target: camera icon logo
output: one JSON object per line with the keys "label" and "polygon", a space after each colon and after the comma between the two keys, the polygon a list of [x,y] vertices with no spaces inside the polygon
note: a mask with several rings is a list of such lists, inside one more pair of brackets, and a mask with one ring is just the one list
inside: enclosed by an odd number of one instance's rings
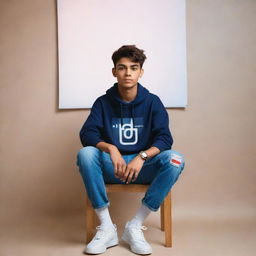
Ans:
{"label": "camera icon logo", "polygon": [[130,123],[122,124],[124,125],[119,124],[119,140],[120,144],[125,145],[135,145],[138,141],[138,128],[133,127],[133,121],[131,118]]}

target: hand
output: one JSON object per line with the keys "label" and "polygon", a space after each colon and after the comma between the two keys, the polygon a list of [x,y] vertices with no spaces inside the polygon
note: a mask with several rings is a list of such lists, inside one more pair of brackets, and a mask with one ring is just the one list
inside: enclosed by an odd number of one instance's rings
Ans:
{"label": "hand", "polygon": [[109,151],[111,159],[113,164],[115,177],[121,179],[122,181],[122,178],[126,169],[126,163],[118,149],[114,146],[112,147],[110,147]]}
{"label": "hand", "polygon": [[137,178],[139,173],[140,172],[142,167],[144,163],[144,161],[140,156],[136,156],[126,167],[126,169],[123,176],[121,178],[124,182],[125,180],[127,185],[128,184],[132,181],[134,182]]}

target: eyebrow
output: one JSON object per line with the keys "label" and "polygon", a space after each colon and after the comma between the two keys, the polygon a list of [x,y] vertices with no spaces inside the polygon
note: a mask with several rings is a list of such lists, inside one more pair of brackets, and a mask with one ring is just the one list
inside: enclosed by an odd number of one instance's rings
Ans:
{"label": "eyebrow", "polygon": [[[127,67],[127,66],[123,64],[119,64],[116,66],[121,67]],[[129,67],[139,67],[139,64],[134,64]]]}

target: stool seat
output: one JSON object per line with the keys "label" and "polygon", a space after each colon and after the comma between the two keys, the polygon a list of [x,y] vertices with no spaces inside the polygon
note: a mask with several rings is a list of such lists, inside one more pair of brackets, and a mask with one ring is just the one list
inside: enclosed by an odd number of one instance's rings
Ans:
{"label": "stool seat", "polygon": [[[171,204],[171,190],[166,197],[161,205],[161,230],[166,232],[165,233],[165,246],[168,247],[172,247],[172,227]],[[96,215],[94,210],[88,197],[87,195],[86,200],[86,232],[87,234],[86,239],[86,243],[89,243],[93,237],[95,232],[96,222]],[[120,184],[106,184],[106,189],[107,193],[124,192],[146,192],[149,186],[150,185],[134,184],[130,184],[126,185]]]}

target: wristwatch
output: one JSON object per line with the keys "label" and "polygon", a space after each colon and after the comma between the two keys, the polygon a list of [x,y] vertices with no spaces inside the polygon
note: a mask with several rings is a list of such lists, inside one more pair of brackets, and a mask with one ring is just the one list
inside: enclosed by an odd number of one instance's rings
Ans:
{"label": "wristwatch", "polygon": [[146,161],[148,157],[147,153],[145,151],[141,151],[139,154],[139,156],[140,156],[142,160]]}

